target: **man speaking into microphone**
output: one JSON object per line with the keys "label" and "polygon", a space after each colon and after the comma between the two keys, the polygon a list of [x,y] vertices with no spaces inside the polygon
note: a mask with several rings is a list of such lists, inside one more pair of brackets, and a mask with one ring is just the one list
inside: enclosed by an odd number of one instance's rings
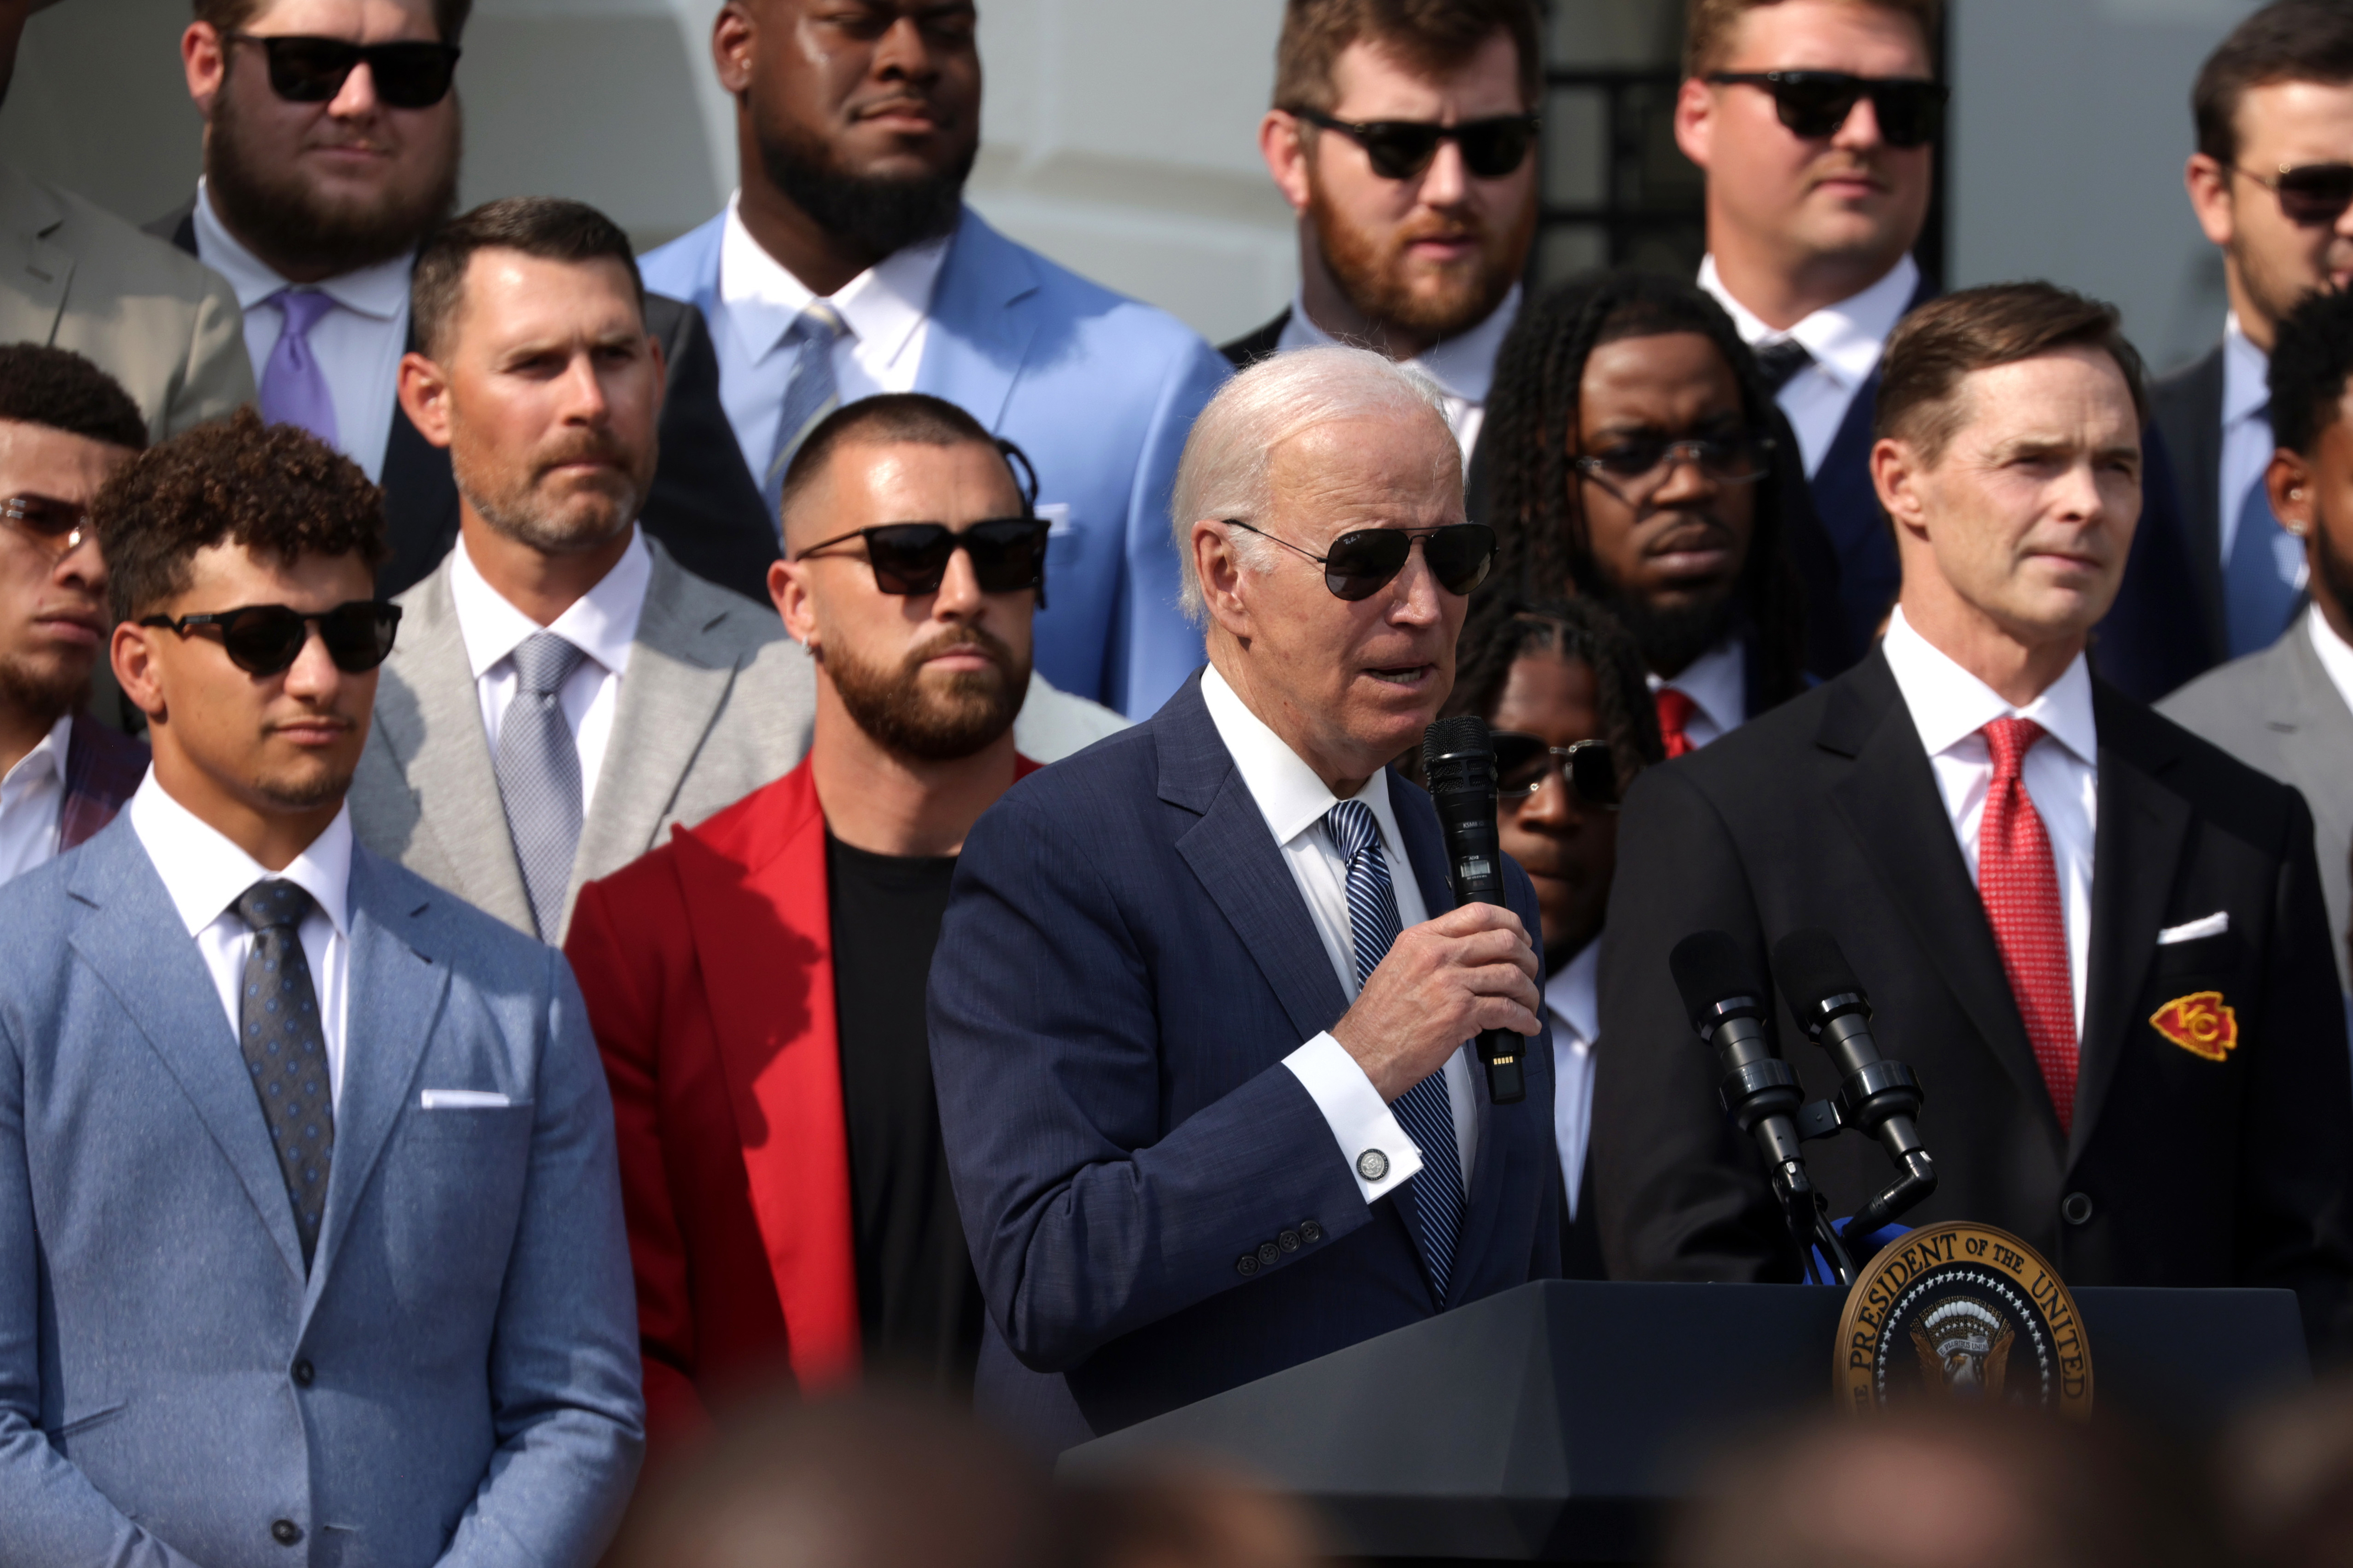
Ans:
{"label": "man speaking into microphone", "polygon": [[[1451,688],[1456,636],[1495,547],[1492,531],[1464,521],[1460,452],[1427,381],[1366,351],[1324,346],[1268,360],[1229,383],[1200,415],[1182,455],[1172,508],[1187,610],[1206,627],[1208,663],[1148,721],[1016,784],[966,837],[930,981],[930,1036],[946,1154],[990,1320],[975,1388],[981,1411],[1057,1447],[1123,1426],[1557,1269],[1559,1179],[1551,1143],[1553,1077],[1529,933],[1539,921],[1526,876],[1507,866],[1506,906],[1451,907],[1440,826],[1429,798],[1387,766],[1420,741]],[[1467,1042],[1489,1028],[1526,1035],[1525,1100],[1495,1105]]]}
{"label": "man speaking into microphone", "polygon": [[[2110,307],[2039,282],[1969,289],[1921,307],[1889,340],[1872,469],[1902,560],[1902,596],[1882,646],[1853,669],[1687,760],[1648,772],[1625,803],[1601,970],[1594,1176],[1604,1251],[1613,1279],[1797,1279],[1799,1263],[1757,1152],[1717,1107],[1715,1056],[1694,1037],[1665,955],[1694,931],[1728,932],[1760,973],[1775,943],[1808,927],[1830,931],[1874,1004],[1878,1048],[1915,1069],[1926,1100],[1917,1121],[1940,1184],[1907,1223],[1966,1217],[2019,1234],[2074,1285],[2274,1286],[2296,1289],[2316,1349],[2335,1344],[2353,1261],[2347,1226],[2353,1120],[2345,1031],[2305,801],[2089,675],[2086,636],[2115,599],[2140,509],[2143,372]],[[1851,1215],[1893,1174],[1879,1142],[1852,1136],[1810,1146],[1810,1165],[1835,1215]],[[1775,1009],[1783,1049],[1812,1099],[1837,1089],[1836,1069],[1795,1026],[1787,994]]]}

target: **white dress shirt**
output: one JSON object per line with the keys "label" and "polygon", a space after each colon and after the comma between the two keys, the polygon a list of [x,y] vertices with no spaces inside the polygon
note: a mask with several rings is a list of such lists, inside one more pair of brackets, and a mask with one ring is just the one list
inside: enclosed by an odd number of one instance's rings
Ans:
{"label": "white dress shirt", "polygon": [[[719,272],[719,316],[710,326],[720,367],[721,399],[751,474],[765,474],[774,451],[783,400],[799,351],[785,347],[786,335],[816,294],[759,246],[740,219],[740,189],[729,200],[723,227]],[[953,237],[944,237],[895,251],[828,298],[849,330],[833,346],[833,368],[840,401],[913,390],[926,340],[930,301]]]}
{"label": "white dress shirt", "polygon": [[[1491,392],[1496,357],[1522,304],[1522,288],[1516,284],[1486,319],[1465,331],[1434,344],[1423,353],[1404,363],[1428,375],[1440,389],[1447,421],[1456,436],[1466,466],[1477,440]],[[1308,317],[1303,295],[1295,291],[1288,319],[1277,341],[1277,353],[1338,342]]]}
{"label": "white dress shirt", "polygon": [[1746,686],[1745,648],[1738,637],[1726,637],[1670,679],[1646,672],[1646,681],[1653,695],[1664,688],[1681,691],[1694,701],[1694,710],[1685,724],[1685,735],[1696,750],[1740,725],[1745,720]]}
{"label": "white dress shirt", "polygon": [[[1346,893],[1346,865],[1322,820],[1339,801],[1305,761],[1250,710],[1213,665],[1203,675],[1202,689],[1210,718],[1291,869],[1345,996],[1352,1005],[1358,994]],[[1423,1157],[1356,1059],[1327,1032],[1318,1034],[1284,1059],[1323,1113],[1367,1203],[1384,1195],[1421,1170]],[[1394,816],[1383,771],[1376,773],[1357,795],[1375,818],[1391,877],[1402,931],[1430,919]],[[1467,1042],[1443,1068],[1451,1100],[1463,1192],[1469,1194],[1476,1151],[1476,1104]],[[1380,1180],[1366,1180],[1357,1165],[1358,1155],[1376,1149],[1388,1156],[1388,1171]]]}
{"label": "white dress shirt", "polygon": [[559,704],[578,752],[584,822],[593,801],[650,575],[650,556],[641,534],[637,535],[613,569],[548,626],[542,627],[490,585],[470,560],[461,537],[450,573],[453,605],[475,682],[486,737],[492,757],[497,756],[503,717],[520,680],[512,656],[527,638],[543,629],[564,638],[585,654],[559,691]]}
{"label": "white dress shirt", "polygon": [[[2249,489],[2265,471],[2276,447],[2269,417],[2268,356],[2245,335],[2235,310],[2227,314],[2223,340],[2223,382],[2221,441],[2218,468],[2218,564],[2228,568],[2242,505]],[[2283,534],[2283,545],[2295,548],[2299,580],[2302,565],[2301,542]]]}
{"label": "white dress shirt", "polygon": [[2082,1036],[2086,996],[2097,798],[2096,737],[2089,667],[2080,653],[2061,677],[2030,703],[2016,708],[1911,628],[1899,607],[1894,614],[1882,647],[1930,761],[1936,785],[1973,879],[1978,875],[1980,824],[1993,771],[1989,747],[1978,730],[1994,720],[2013,715],[2036,721],[2048,734],[2025,753],[2021,781],[2046,828],[2054,857],[2068,952],[2077,1039]]}
{"label": "white dress shirt", "polygon": [[70,713],[59,718],[46,735],[0,778],[0,884],[52,858],[58,851],[72,718]]}
{"label": "white dress shirt", "polygon": [[340,810],[325,830],[284,869],[272,873],[164,790],[151,769],[125,809],[132,826],[206,966],[225,1012],[232,1045],[240,1037],[239,992],[254,933],[231,905],[255,883],[272,878],[292,882],[311,895],[314,904],[297,930],[316,992],[333,1098],[338,1106],[344,1079],[350,963],[348,890],[353,838],[348,805]]}
{"label": "white dress shirt", "polygon": [[2329,625],[2317,605],[2308,605],[2304,615],[2305,627],[2325,672],[2348,709],[2353,709],[2353,646],[2348,646]]}
{"label": "white dress shirt", "polygon": [[1546,982],[1544,994],[1553,1032],[1556,1075],[1556,1139],[1565,1179],[1567,1216],[1573,1221],[1577,1215],[1582,1173],[1588,1147],[1596,1066],[1593,1053],[1598,1038],[1598,966],[1601,942],[1598,935]]}
{"label": "white dress shirt", "polygon": [[1726,291],[1711,254],[1703,260],[1697,283],[1725,307],[1742,338],[1753,350],[1788,339],[1804,345],[1813,361],[1788,379],[1777,396],[1797,438],[1807,476],[1813,477],[1832,444],[1855,396],[1878,364],[1883,346],[1919,286],[1921,273],[1908,252],[1886,276],[1854,296],[1810,313],[1785,331],[1772,329]]}
{"label": "white dress shirt", "polygon": [[[413,250],[406,255],[304,287],[328,294],[337,305],[314,324],[308,340],[325,379],[336,418],[339,449],[361,467],[371,481],[380,481],[396,397],[398,365],[407,345]],[[193,218],[199,259],[228,280],[242,310],[245,341],[258,383],[284,326],[280,307],[260,303],[290,284],[228,232],[212,207],[205,182],[200,180]]]}

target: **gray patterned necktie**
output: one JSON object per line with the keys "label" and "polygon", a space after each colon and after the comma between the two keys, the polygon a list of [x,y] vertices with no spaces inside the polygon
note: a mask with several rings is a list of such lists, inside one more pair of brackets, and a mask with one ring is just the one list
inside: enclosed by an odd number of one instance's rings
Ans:
{"label": "gray patterned necktie", "polygon": [[290,881],[273,879],[255,883],[231,905],[254,933],[241,979],[239,1040],[290,1200],[306,1271],[312,1261],[320,1232],[334,1142],[334,1116],[330,1075],[317,994],[297,931],[314,904],[308,892]]}
{"label": "gray patterned necktie", "polygon": [[761,485],[771,525],[780,527],[781,489],[789,461],[814,426],[840,405],[832,358],[833,348],[849,329],[830,301],[817,297],[805,308],[787,331],[786,342],[797,344],[798,351],[785,391],[771,458]]}
{"label": "gray patterned necktie", "polygon": [[511,655],[518,674],[518,688],[501,721],[496,771],[505,816],[541,939],[554,942],[583,824],[583,785],[576,743],[561,707],[560,690],[586,655],[557,634],[543,631],[533,634]]}

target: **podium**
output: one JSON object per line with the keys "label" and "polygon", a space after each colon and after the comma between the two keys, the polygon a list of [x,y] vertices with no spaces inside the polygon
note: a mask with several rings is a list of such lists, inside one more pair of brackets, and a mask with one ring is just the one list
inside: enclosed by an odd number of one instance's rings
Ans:
{"label": "podium", "polygon": [[[1345,1553],[1358,1558],[1609,1563],[1639,1561],[1654,1550],[1662,1517],[1719,1447],[1767,1424],[1831,1408],[1831,1349],[1845,1292],[1824,1287],[1535,1281],[1284,1371],[1067,1451],[1061,1473],[1077,1479],[1150,1453],[1176,1451],[1220,1457],[1319,1509]],[[2088,1332],[2097,1407],[2194,1433],[2249,1401],[2310,1379],[2296,1300],[2288,1290],[2080,1288],[2073,1293]]]}

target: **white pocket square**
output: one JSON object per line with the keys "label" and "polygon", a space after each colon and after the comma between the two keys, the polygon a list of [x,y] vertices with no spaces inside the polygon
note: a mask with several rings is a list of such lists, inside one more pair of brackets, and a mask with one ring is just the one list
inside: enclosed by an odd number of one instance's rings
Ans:
{"label": "white pocket square", "polygon": [[2184,923],[2161,930],[2157,938],[2158,945],[2167,945],[2189,942],[2225,933],[2229,929],[2229,916],[2226,910]]}
{"label": "white pocket square", "polygon": [[421,1109],[427,1110],[497,1108],[506,1108],[513,1103],[508,1095],[500,1092],[454,1089],[428,1089],[421,1091]]}

